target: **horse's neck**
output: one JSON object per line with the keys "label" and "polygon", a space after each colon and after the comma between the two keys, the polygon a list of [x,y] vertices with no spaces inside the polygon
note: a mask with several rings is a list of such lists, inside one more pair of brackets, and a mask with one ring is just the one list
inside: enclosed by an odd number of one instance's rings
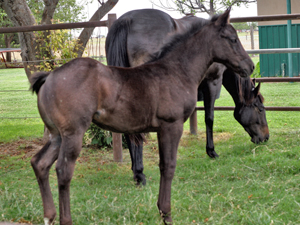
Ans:
{"label": "horse's neck", "polygon": [[240,93],[239,95],[240,90],[239,81],[239,77],[236,76],[234,72],[228,69],[223,73],[223,79],[222,83],[225,88],[229,93],[232,97],[236,106],[242,103],[240,97]]}
{"label": "horse's neck", "polygon": [[195,84],[199,85],[202,80],[204,79],[205,73],[209,67],[213,62],[211,50],[208,46],[209,46],[209,39],[206,35],[202,35],[198,35],[197,34],[198,38],[189,38],[185,44],[181,44],[175,49],[163,58],[162,59],[163,62],[173,67],[173,72],[175,68],[175,70],[179,72],[184,72],[179,75],[186,76]]}

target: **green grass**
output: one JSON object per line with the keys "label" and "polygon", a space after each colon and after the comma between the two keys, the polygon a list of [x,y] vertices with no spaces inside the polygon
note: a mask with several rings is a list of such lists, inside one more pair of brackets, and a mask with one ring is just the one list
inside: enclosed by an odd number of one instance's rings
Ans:
{"label": "green grass", "polygon": [[[39,116],[37,108],[37,97],[29,91],[29,83],[24,71],[24,69],[1,69],[0,72],[0,142],[6,142],[20,138],[42,137],[43,133],[43,125],[42,121]],[[10,118],[12,119],[5,119]]]}
{"label": "green grass", "polygon": [[[270,131],[270,141],[257,145],[250,142],[250,137],[233,117],[233,112],[227,111],[215,111],[214,137],[216,150],[220,157],[216,160],[209,159],[205,152],[205,136],[204,115],[203,111],[198,111],[198,136],[188,134],[189,124],[185,123],[183,136],[179,146],[177,167],[172,186],[172,213],[175,225],[212,224],[230,225],[235,224],[251,225],[290,224],[300,224],[300,182],[300,158],[299,154],[300,130],[299,112],[266,112]],[[74,224],[124,224],[128,225],[145,224],[162,224],[156,205],[159,185],[158,151],[155,133],[151,134],[151,138],[145,146],[144,157],[145,173],[147,177],[147,185],[143,187],[135,187],[132,177],[129,151],[124,150],[124,163],[116,163],[112,161],[112,152],[84,148],[78,161],[76,167],[71,185],[71,203],[72,215]],[[43,224],[43,215],[42,204],[37,183],[27,155],[27,150],[30,146],[20,145],[17,149],[19,155],[0,154],[0,221],[10,221],[31,222],[35,224]],[[261,89],[266,106],[299,106],[300,83],[263,83]],[[40,121],[27,119],[18,124],[13,120],[1,120],[0,133],[5,126],[5,134],[9,130],[14,130],[18,135],[7,135],[13,139],[18,136],[31,137],[33,133],[37,136],[41,136],[43,127]],[[220,98],[216,102],[217,106],[233,106],[233,102],[226,90],[222,89]],[[58,207],[58,199],[56,175],[53,166],[50,176],[50,182],[56,206]],[[35,121],[38,131],[30,133]],[[31,95],[33,105],[36,109],[36,97]],[[22,129],[25,134],[21,134]]]}

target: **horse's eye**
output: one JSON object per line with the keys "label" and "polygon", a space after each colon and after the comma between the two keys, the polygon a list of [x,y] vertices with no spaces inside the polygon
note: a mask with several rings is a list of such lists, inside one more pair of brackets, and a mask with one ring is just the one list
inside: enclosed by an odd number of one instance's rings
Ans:
{"label": "horse's eye", "polygon": [[237,38],[230,38],[230,41],[233,43],[237,43]]}

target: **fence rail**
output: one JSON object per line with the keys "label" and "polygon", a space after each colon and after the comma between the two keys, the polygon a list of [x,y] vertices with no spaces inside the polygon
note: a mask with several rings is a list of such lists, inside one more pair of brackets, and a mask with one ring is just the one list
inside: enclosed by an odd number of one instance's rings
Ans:
{"label": "fence rail", "polygon": [[[300,107],[278,107],[268,106],[264,108],[266,109],[264,110],[269,111],[300,111]],[[232,111],[236,108],[235,107],[229,106],[218,106],[214,107],[214,110],[221,111]],[[195,109],[198,111],[206,109],[202,106],[197,106]]]}
{"label": "fence rail", "polygon": [[271,21],[289,20],[298,19],[300,19],[300,14],[279,14],[275,15],[268,15],[260,16],[246,17],[230,18],[230,22],[232,23],[249,22],[254,22]]}
{"label": "fence rail", "polygon": [[274,48],[272,49],[257,49],[247,50],[245,51],[249,54],[273,54],[290,53],[300,53],[300,48]]}

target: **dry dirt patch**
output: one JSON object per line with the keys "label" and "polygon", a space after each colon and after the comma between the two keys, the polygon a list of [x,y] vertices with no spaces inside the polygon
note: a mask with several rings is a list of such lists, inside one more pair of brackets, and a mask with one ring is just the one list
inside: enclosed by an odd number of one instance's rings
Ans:
{"label": "dry dirt patch", "polygon": [[10,156],[25,155],[22,157],[26,158],[31,157],[44,146],[43,145],[42,139],[35,139],[31,140],[19,139],[19,140],[7,143],[0,143],[0,157],[3,156]]}

